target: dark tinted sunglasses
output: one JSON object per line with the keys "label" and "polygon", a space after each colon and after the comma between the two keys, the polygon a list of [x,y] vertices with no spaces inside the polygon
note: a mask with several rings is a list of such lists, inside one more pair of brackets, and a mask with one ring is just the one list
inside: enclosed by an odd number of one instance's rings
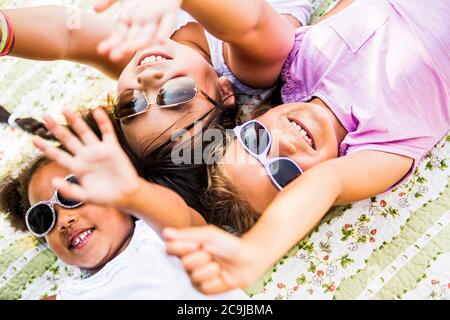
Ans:
{"label": "dark tinted sunglasses", "polygon": [[173,78],[164,83],[158,91],[155,102],[149,102],[148,99],[143,91],[134,89],[128,89],[120,93],[114,105],[113,115],[117,119],[126,119],[149,111],[155,109],[176,107],[193,101],[199,92],[203,95],[215,106],[218,104],[207,94],[203,90],[199,89],[194,79],[186,76],[181,77]]}
{"label": "dark tinted sunglasses", "polygon": [[303,173],[303,171],[295,161],[287,157],[279,157],[268,159],[267,156],[272,144],[272,137],[268,129],[263,124],[256,120],[252,120],[236,127],[233,130],[239,141],[246,151],[250,153],[254,157],[264,166],[275,186],[280,190],[281,190],[288,184]]}
{"label": "dark tinted sunglasses", "polygon": [[[68,209],[72,209],[81,206],[84,202],[74,201],[63,197],[56,189],[51,199],[37,203],[27,210],[25,217],[25,220],[27,227],[31,233],[38,237],[45,237],[52,229],[56,222],[56,213],[54,209],[54,205],[57,204],[63,208]],[[64,178],[67,181],[74,184],[80,184],[73,174]]]}

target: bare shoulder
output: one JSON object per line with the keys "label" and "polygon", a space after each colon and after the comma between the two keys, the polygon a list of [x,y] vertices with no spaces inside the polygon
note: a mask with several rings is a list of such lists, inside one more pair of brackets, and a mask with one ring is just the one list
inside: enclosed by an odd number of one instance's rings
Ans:
{"label": "bare shoulder", "polygon": [[210,58],[210,52],[208,43],[203,26],[196,22],[189,22],[188,24],[182,27],[173,34],[171,38],[174,41],[187,45],[196,49],[200,49],[203,52]]}

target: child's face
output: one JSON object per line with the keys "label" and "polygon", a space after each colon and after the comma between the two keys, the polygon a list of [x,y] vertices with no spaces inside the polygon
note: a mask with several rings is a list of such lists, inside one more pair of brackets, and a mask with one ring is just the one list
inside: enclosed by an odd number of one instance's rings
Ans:
{"label": "child's face", "polygon": [[[138,51],[123,71],[118,82],[118,94],[129,89],[144,91],[150,102],[155,101],[159,88],[170,79],[182,76],[188,76],[195,80],[198,87],[215,100],[218,101],[218,76],[213,68],[202,55],[188,46],[169,40],[165,45],[148,48]],[[204,115],[215,106],[200,94],[191,103],[174,108],[168,108],[156,109],[133,117],[128,121],[121,122],[123,132],[130,146],[135,153],[141,156],[150,150],[155,148],[170,139],[171,135],[178,129],[186,127]],[[143,65],[139,63],[146,57],[150,60]],[[167,57],[163,59],[156,60],[155,55]]]}
{"label": "child's face", "polygon": [[[338,148],[345,134],[345,130],[331,111],[324,105],[312,103],[292,103],[273,108],[257,119],[270,131],[272,138],[272,144],[268,155],[269,159],[276,157],[288,157],[293,160],[305,171],[319,163],[338,156]],[[221,163],[223,173],[236,188],[238,193],[248,201],[256,211],[263,212],[277,194],[278,190],[272,182],[265,169],[260,162],[246,151],[238,140],[234,139],[229,146]],[[300,128],[292,123],[300,124],[309,134],[313,142],[309,142]]]}
{"label": "child's face", "polygon": [[[114,208],[89,204],[85,204],[77,208],[71,209],[64,209],[55,204],[57,220],[54,227],[46,237],[48,245],[59,258],[68,264],[75,265],[88,270],[97,270],[113,258],[126,247],[132,235],[134,225],[131,217]],[[51,179],[55,177],[64,177],[71,173],[64,168],[52,162],[40,168],[32,177],[28,190],[29,201],[32,206],[37,202],[50,199],[55,192],[51,184]],[[76,247],[70,244],[70,240],[86,230],[91,230],[90,234]]]}

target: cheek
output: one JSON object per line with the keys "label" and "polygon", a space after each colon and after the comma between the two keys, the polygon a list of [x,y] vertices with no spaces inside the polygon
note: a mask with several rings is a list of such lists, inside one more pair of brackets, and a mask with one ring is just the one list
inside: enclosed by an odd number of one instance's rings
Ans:
{"label": "cheek", "polygon": [[278,192],[276,188],[271,181],[269,176],[265,175],[259,175],[259,181],[254,184],[251,188],[247,188],[248,196],[246,197],[254,209],[259,213],[263,213],[264,211],[274,199]]}
{"label": "cheek", "polygon": [[91,225],[95,226],[98,231],[102,233],[102,236],[110,237],[113,242],[116,238],[120,243],[120,239],[121,239],[129,235],[129,233],[132,227],[132,217],[112,208],[105,208],[99,207],[95,209],[96,215],[91,215],[89,220]]}
{"label": "cheek", "polygon": [[258,212],[262,213],[276,195],[277,191],[266,171],[262,166],[253,164],[254,165],[228,166],[227,165],[228,171],[225,170],[225,176],[234,186],[238,194],[248,201],[251,206]]}
{"label": "cheek", "polygon": [[74,258],[73,254],[69,251],[61,237],[57,234],[51,234],[45,238],[49,247],[53,252],[59,258],[66,263],[71,265],[75,265],[78,263],[77,262]]}
{"label": "cheek", "polygon": [[158,110],[154,110],[137,116],[132,121],[125,125],[122,125],[122,129],[124,136],[132,151],[138,155],[142,153],[151,145],[157,145],[159,141],[165,141],[170,135],[171,131],[166,131],[181,117],[175,117],[171,112],[158,112]]}
{"label": "cheek", "polygon": [[143,136],[142,133],[139,129],[139,126],[133,124],[133,125],[129,126],[131,125],[122,126],[122,131],[124,135],[124,137],[132,151],[136,154],[139,154],[139,148],[140,144],[139,142],[140,140],[142,144],[142,140]]}

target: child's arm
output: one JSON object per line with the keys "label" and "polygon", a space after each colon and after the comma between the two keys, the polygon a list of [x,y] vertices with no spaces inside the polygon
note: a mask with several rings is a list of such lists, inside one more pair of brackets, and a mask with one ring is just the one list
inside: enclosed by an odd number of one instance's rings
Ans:
{"label": "child's arm", "polygon": [[75,135],[66,127],[59,125],[50,117],[45,117],[48,129],[65,147],[68,152],[59,149],[40,138],[34,138],[35,145],[50,159],[69,169],[80,181],[80,185],[71,184],[64,180],[56,178],[52,182],[54,187],[71,199],[102,205],[115,207],[145,220],[155,226],[161,228],[168,226],[178,228],[206,224],[200,215],[186,204],[182,198],[170,189],[147,182],[139,177],[131,162],[117,141],[112,124],[104,111],[94,110],[94,117],[102,134],[101,141],[81,118],[68,111],[63,112]]}
{"label": "child's arm", "polygon": [[162,229],[167,226],[171,226],[175,228],[180,228],[192,226],[199,226],[206,225],[204,218],[195,210],[188,206],[184,200],[175,192],[165,187],[151,183],[140,177],[138,184],[134,192],[132,192],[123,200],[125,200],[119,207],[130,212],[140,218],[148,221]]}
{"label": "child's arm", "polygon": [[214,0],[184,0],[182,7],[189,13],[214,36],[224,41],[224,56],[233,73],[243,82],[254,87],[268,87],[274,85],[279,78],[283,64],[291,50],[294,42],[294,28],[285,18],[274,10],[266,1],[260,0],[243,1],[239,0],[218,1]]}
{"label": "child's arm", "polygon": [[97,51],[97,44],[108,37],[113,29],[115,22],[114,18],[104,15],[91,14],[77,9],[73,9],[60,6],[39,6],[37,7],[23,8],[2,10],[10,19],[15,36],[15,43],[10,55],[33,60],[68,60],[93,66],[110,76],[117,79],[121,72],[131,58],[129,54],[115,64],[105,56],[100,55]]}
{"label": "child's arm", "polygon": [[[265,248],[265,261],[266,266],[276,262],[279,258],[316,226],[333,205],[345,204],[365,199],[384,192],[404,177],[411,167],[413,159],[394,154],[376,151],[362,151],[350,155],[321,163],[306,172],[278,195],[264,213],[259,223],[243,237],[244,241]],[[272,238],[270,243],[267,234]]]}
{"label": "child's arm", "polygon": [[[411,169],[412,159],[398,155],[375,151],[362,151],[354,154],[321,163],[307,171],[283,190],[266,210],[253,228],[239,239],[211,227],[177,231],[167,230],[164,235],[170,240],[168,247],[169,253],[180,256],[192,278],[206,294],[225,291],[237,287],[246,287],[250,285],[280,258],[313,229],[333,205],[351,202],[370,197],[383,192],[400,180]],[[201,277],[201,269],[207,268],[208,264],[199,267],[196,256],[204,258],[207,253],[211,254],[215,260],[208,265],[215,264],[217,272],[214,277]],[[197,248],[207,250],[190,252],[179,243],[197,243]]]}

